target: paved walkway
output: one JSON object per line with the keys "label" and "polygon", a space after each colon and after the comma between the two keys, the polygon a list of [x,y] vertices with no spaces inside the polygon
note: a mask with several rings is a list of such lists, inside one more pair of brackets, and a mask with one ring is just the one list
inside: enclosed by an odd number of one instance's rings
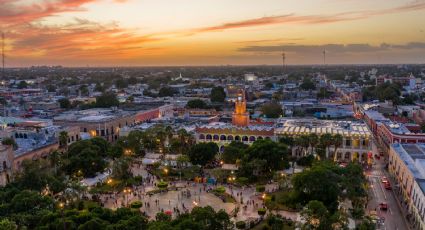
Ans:
{"label": "paved walkway", "polygon": [[[101,198],[105,207],[113,209],[126,206],[132,202],[138,200],[144,204],[140,210],[151,218],[155,218],[156,213],[163,211],[170,212],[174,215],[180,213],[189,212],[194,206],[211,206],[217,211],[223,208],[228,214],[232,213],[235,208],[239,208],[237,215],[232,218],[236,221],[243,221],[248,220],[260,218],[257,212],[258,208],[264,207],[264,203],[261,197],[262,194],[257,193],[254,186],[246,187],[237,187],[230,185],[221,185],[226,188],[226,192],[234,197],[237,203],[225,203],[219,198],[212,194],[207,192],[209,188],[213,190],[216,186],[184,181],[174,182],[170,185],[177,187],[177,191],[170,191],[151,195],[147,195],[148,192],[157,189],[156,184],[158,182],[156,178],[148,173],[143,166],[134,165],[131,170],[134,176],[143,176],[143,181],[142,185],[132,188],[131,193],[127,194],[119,192],[109,195],[102,195]],[[288,218],[295,220],[300,219],[296,213],[280,211],[278,213]],[[271,192],[277,189],[278,184],[268,184],[266,187],[266,192]]]}

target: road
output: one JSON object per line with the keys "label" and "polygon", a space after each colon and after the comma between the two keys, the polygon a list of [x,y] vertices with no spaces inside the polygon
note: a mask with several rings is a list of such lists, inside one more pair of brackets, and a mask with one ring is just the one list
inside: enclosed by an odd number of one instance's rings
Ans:
{"label": "road", "polygon": [[[372,168],[372,169],[366,172],[367,178],[369,182],[369,201],[367,209],[369,212],[376,210],[378,216],[385,218],[384,224],[377,229],[394,230],[403,230],[408,229],[405,219],[405,214],[401,210],[401,208],[392,190],[386,190],[383,185],[381,181],[382,177],[386,176],[388,178],[390,177],[385,169],[385,163],[383,159],[379,160],[375,160],[376,164]],[[388,205],[388,211],[380,211],[379,204],[385,201]]]}

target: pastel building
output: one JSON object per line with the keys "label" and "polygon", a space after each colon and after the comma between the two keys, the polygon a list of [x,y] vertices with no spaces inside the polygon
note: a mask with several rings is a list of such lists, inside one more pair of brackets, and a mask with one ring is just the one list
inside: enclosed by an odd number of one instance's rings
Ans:
{"label": "pastel building", "polygon": [[246,104],[245,93],[243,90],[239,90],[235,102],[235,109],[232,115],[232,124],[220,122],[213,122],[207,125],[203,125],[196,128],[196,142],[215,142],[219,146],[220,152],[224,151],[224,147],[233,141],[240,141],[247,144],[251,144],[257,140],[266,139],[270,139],[275,140],[274,129],[272,126],[264,125],[250,125],[250,121],[249,114],[246,109]]}
{"label": "pastel building", "polygon": [[408,213],[406,213],[408,219],[414,227],[413,229],[425,229],[425,144],[402,144],[396,143],[391,145],[389,153],[389,171],[394,178],[396,182],[393,186],[396,193],[401,196],[401,201],[403,206],[407,207]]}
{"label": "pastel building", "polygon": [[[282,118],[278,123],[275,132],[276,138],[284,136],[294,136],[307,135],[313,133],[318,135],[319,137],[324,134],[332,134],[330,135],[340,134],[343,138],[343,143],[337,150],[337,154],[336,159],[339,161],[359,161],[365,163],[367,162],[371,155],[370,153],[374,151],[374,145],[371,133],[366,125],[362,122],[340,121],[309,119],[288,119]],[[334,158],[334,148],[332,147],[327,150],[327,157]],[[299,157],[303,153],[295,151],[293,154]]]}

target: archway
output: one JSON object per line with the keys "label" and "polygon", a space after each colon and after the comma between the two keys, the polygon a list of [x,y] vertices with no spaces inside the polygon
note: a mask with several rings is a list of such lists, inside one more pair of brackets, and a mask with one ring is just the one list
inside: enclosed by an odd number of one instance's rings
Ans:
{"label": "archway", "polygon": [[199,137],[200,140],[205,140],[205,135],[204,134],[200,134]]}
{"label": "archway", "polygon": [[247,136],[243,136],[242,139],[243,142],[247,142],[248,141],[248,137]]}
{"label": "archway", "polygon": [[249,139],[250,142],[255,142],[256,140],[255,136],[250,136]]}
{"label": "archway", "polygon": [[228,135],[227,138],[228,141],[233,141],[233,139],[234,139],[232,135]]}
{"label": "archway", "polygon": [[206,135],[206,140],[212,140],[212,136],[209,134]]}
{"label": "archway", "polygon": [[235,141],[241,141],[241,137],[239,136],[235,136]]}
{"label": "archway", "polygon": [[351,155],[350,152],[346,152],[345,155],[344,159],[349,160],[351,156],[349,155]]}
{"label": "archway", "polygon": [[213,138],[213,140],[218,141],[219,139],[219,135],[214,135]]}
{"label": "archway", "polygon": [[221,135],[220,138],[221,141],[225,141],[226,140],[226,136],[225,135]]}

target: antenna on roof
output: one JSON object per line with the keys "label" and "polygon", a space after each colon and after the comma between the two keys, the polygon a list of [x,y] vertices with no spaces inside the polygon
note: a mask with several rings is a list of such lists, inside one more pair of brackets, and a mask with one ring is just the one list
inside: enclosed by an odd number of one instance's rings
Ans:
{"label": "antenna on roof", "polygon": [[5,36],[3,32],[1,33],[2,41],[2,77],[4,80],[5,76]]}
{"label": "antenna on roof", "polygon": [[286,56],[284,50],[282,50],[282,59],[283,63],[282,61],[283,66],[282,64],[282,72],[283,70],[282,75],[283,76],[285,72],[285,62]]}
{"label": "antenna on roof", "polygon": [[326,50],[323,50],[323,64],[326,65]]}

